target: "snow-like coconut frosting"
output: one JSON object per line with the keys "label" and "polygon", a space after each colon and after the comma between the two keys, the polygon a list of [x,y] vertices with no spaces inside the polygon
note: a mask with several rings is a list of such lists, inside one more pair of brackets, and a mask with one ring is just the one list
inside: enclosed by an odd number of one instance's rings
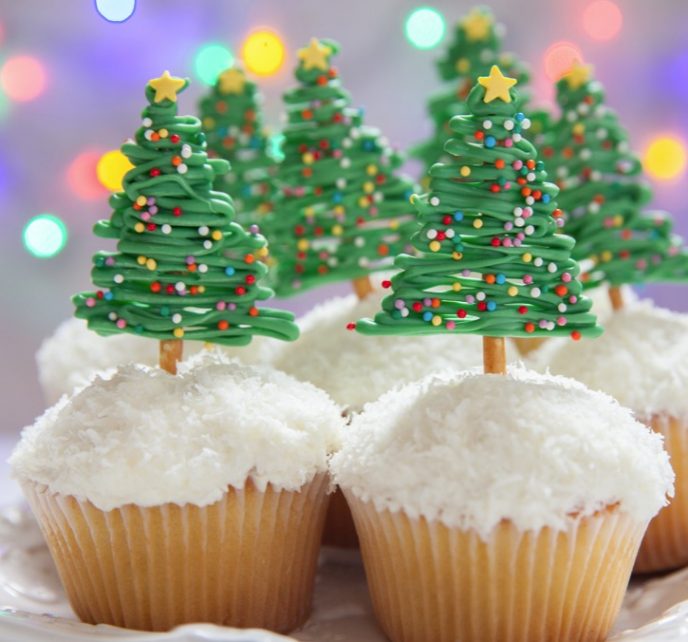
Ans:
{"label": "snow-like coconut frosting", "polygon": [[[395,386],[415,381],[431,373],[444,371],[468,369],[482,365],[482,340],[474,335],[394,336],[364,336],[346,329],[347,324],[363,317],[370,317],[380,310],[380,293],[372,295],[361,301],[354,295],[331,299],[317,306],[298,321],[301,332],[299,341],[285,346],[275,357],[274,366],[301,380],[310,382],[327,391],[343,408],[358,411],[368,402],[375,400]],[[519,359],[517,350],[511,344],[506,347],[509,355]]]}
{"label": "snow-like coconut frosting", "polygon": [[[63,322],[52,335],[43,342],[36,356],[39,378],[47,402],[52,405],[64,394],[68,394],[88,383],[96,374],[108,376],[118,365],[136,363],[153,366],[158,362],[159,342],[129,334],[119,334],[104,338],[89,329],[82,319],[71,318]],[[221,349],[245,363],[270,363],[272,346],[279,342],[257,337],[246,347]],[[203,342],[187,342],[185,344],[185,355],[190,356],[205,348]]]}
{"label": "snow-like coconut frosting", "polygon": [[531,363],[535,369],[569,376],[582,382],[592,389],[601,390],[611,395],[623,405],[635,411],[638,416],[648,419],[653,415],[664,414],[688,421],[688,320],[688,316],[655,307],[649,300],[629,304],[609,317],[605,323],[605,333],[594,341],[569,342],[544,346]]}
{"label": "snow-like coconut frosting", "polygon": [[485,539],[501,520],[509,519],[522,531],[548,526],[563,530],[574,515],[590,515],[612,504],[641,522],[651,519],[666,502],[666,495],[672,493],[674,476],[660,436],[652,432],[607,395],[591,391],[573,380],[536,373],[515,367],[506,376],[469,373],[431,375],[421,381],[390,392],[364,408],[344,434],[342,448],[330,461],[336,482],[364,501],[372,501],[378,510],[403,511],[412,518],[423,517],[466,530],[474,529]]}
{"label": "snow-like coconut frosting", "polygon": [[98,378],[70,398],[65,397],[25,430],[10,460],[15,479],[45,484],[53,492],[85,498],[104,511],[130,503],[146,506],[168,503],[206,505],[218,500],[229,486],[242,488],[248,477],[262,490],[269,483],[278,488],[294,491],[327,467],[327,458],[338,446],[343,420],[335,403],[323,391],[270,368],[242,364],[216,351],[206,351],[181,364],[177,377],[158,369],[140,365],[122,366],[108,379]]}

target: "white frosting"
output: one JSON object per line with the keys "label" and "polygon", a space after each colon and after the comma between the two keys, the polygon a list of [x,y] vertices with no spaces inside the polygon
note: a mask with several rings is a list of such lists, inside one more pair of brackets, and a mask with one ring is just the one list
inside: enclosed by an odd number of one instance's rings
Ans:
{"label": "white frosting", "polygon": [[[129,334],[121,334],[104,338],[87,328],[85,321],[73,317],[63,322],[52,335],[43,342],[36,356],[39,378],[47,402],[52,405],[64,394],[68,394],[88,383],[96,375],[110,375],[118,365],[133,363],[155,366],[158,362],[159,342]],[[221,348],[228,354],[246,363],[270,363],[272,347],[279,342],[256,336],[248,346],[235,348]],[[187,341],[184,346],[185,356],[191,356],[204,348],[204,343]]]}
{"label": "white frosting", "polygon": [[[470,369],[482,365],[482,342],[480,337],[472,335],[394,336],[365,336],[346,328],[347,323],[354,322],[363,317],[373,317],[380,309],[380,297],[374,294],[360,302],[355,295],[331,299],[317,306],[298,321],[301,332],[300,339],[293,344],[287,345],[275,356],[274,365],[301,380],[310,382],[326,390],[342,407],[358,411],[368,402],[375,400],[393,387],[415,381],[433,372]],[[515,359],[520,357],[512,343],[506,349]]]}
{"label": "white frosting", "polygon": [[533,359],[533,367],[541,371],[549,369],[554,373],[569,376],[582,382],[590,388],[608,393],[623,405],[632,409],[641,417],[648,418],[654,414],[665,413],[683,420],[688,420],[688,316],[655,307],[649,300],[629,304],[609,317],[604,325],[605,331],[600,338],[576,342],[554,343],[544,346]]}
{"label": "white frosting", "polygon": [[378,510],[403,510],[412,518],[421,516],[463,529],[476,529],[484,539],[501,520],[508,519],[523,531],[548,526],[564,530],[572,512],[587,516],[614,503],[641,523],[652,518],[665,503],[665,495],[673,493],[673,473],[660,435],[653,433],[607,395],[591,391],[573,380],[512,368],[508,376],[461,373],[432,375],[417,383],[390,392],[364,408],[344,433],[342,449],[330,460],[336,482],[365,501],[373,501]]}
{"label": "white frosting", "polygon": [[216,351],[205,351],[181,365],[178,376],[141,365],[121,366],[110,379],[98,378],[70,398],[64,397],[25,431],[10,460],[14,478],[46,484],[51,491],[88,499],[104,511],[129,503],[147,506],[169,502],[205,505],[218,500],[229,485],[241,488],[249,476],[261,489],[268,484],[293,491],[327,468],[327,457],[338,445],[343,420],[337,406],[323,391],[270,368],[245,365]]}

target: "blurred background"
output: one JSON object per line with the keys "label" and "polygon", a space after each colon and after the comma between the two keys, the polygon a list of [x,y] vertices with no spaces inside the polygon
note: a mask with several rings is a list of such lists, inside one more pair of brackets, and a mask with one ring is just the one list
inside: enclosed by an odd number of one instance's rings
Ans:
{"label": "blurred background", "polygon": [[[196,112],[197,101],[222,68],[245,53],[265,96],[266,121],[275,131],[279,130],[282,92],[291,85],[296,50],[314,36],[335,38],[343,46],[337,64],[355,103],[365,107],[367,124],[380,126],[389,139],[402,149],[429,136],[432,126],[424,108],[429,95],[443,88],[433,64],[446,45],[457,20],[471,9],[473,2],[436,0],[417,13],[422,4],[406,0],[326,2],[317,0],[81,0],[47,4],[44,0],[0,0],[0,334],[3,350],[0,360],[0,456],[4,457],[20,432],[44,407],[36,377],[34,355],[43,338],[72,313],[71,294],[90,285],[91,254],[104,245],[90,233],[96,219],[108,216],[108,190],[120,170],[115,149],[139,127],[146,81],[165,70],[192,79],[192,87],[180,97],[180,112]],[[688,43],[685,38],[688,4],[685,0],[492,0],[489,5],[506,29],[503,47],[531,65],[534,105],[551,105],[554,79],[575,55],[592,64],[607,90],[608,102],[619,114],[654,186],[654,205],[674,213],[677,231],[688,237],[685,194],[688,97]],[[687,288],[655,285],[644,292],[669,309],[688,310]],[[321,289],[283,304],[296,312],[307,310],[315,300],[349,289],[346,285]],[[6,489],[4,464],[0,464],[0,490]],[[410,164],[408,170],[417,177],[419,169]]]}

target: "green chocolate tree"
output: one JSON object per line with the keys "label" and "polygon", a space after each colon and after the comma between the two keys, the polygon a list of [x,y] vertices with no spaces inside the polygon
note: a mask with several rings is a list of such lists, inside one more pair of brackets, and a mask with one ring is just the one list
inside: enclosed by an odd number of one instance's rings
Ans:
{"label": "green chocolate tree", "polygon": [[268,269],[259,259],[266,255],[266,242],[255,226],[246,231],[236,222],[231,198],[223,193],[212,191],[213,180],[227,170],[227,161],[208,158],[200,121],[193,116],[177,116],[177,94],[187,86],[187,80],[172,77],[166,72],[161,77],[150,81],[145,89],[149,105],[142,111],[143,122],[135,137],[122,146],[122,150],[134,166],[124,177],[124,191],[110,197],[111,218],[97,223],[94,231],[97,236],[117,240],[117,252],[98,252],[93,259],[92,280],[98,291],[80,293],[74,297],[77,317],[86,319],[91,329],[104,336],[125,332],[161,340],[161,365],[173,373],[181,352],[181,339],[199,340],[227,345],[246,345],[255,334],[286,340],[294,340],[299,335],[291,314],[283,311],[256,308],[256,301],[269,298],[273,291],[259,284]]}
{"label": "green chocolate tree", "polygon": [[602,86],[591,78],[590,67],[578,63],[557,84],[557,97],[563,115],[555,126],[549,162],[554,168],[560,190],[559,203],[565,214],[564,231],[576,239],[573,255],[582,265],[585,272],[583,279],[585,287],[595,287],[605,282],[614,289],[624,284],[636,284],[651,281],[687,280],[688,276],[688,257],[682,247],[682,240],[673,234],[671,217],[663,212],[644,212],[643,207],[651,197],[651,191],[641,178],[641,162],[629,149],[627,133],[620,125],[616,114],[605,105]]}
{"label": "green chocolate tree", "polygon": [[597,336],[601,331],[590,311],[591,301],[581,296],[582,286],[578,280],[579,266],[570,256],[575,240],[557,232],[561,213],[556,204],[557,187],[546,181],[547,175],[533,145],[522,135],[531,123],[519,110],[518,98],[512,88],[518,81],[504,76],[496,65],[487,77],[481,77],[467,98],[469,115],[455,116],[450,123],[454,135],[444,146],[452,161],[432,166],[430,192],[414,199],[420,226],[412,241],[418,252],[417,256],[399,255],[394,263],[400,270],[387,284],[394,292],[382,301],[383,310],[372,320],[363,318],[355,327],[364,334],[398,334],[473,333],[485,336],[486,372],[504,372],[503,340],[493,338],[569,335],[576,339],[584,335]]}
{"label": "green chocolate tree", "polygon": [[263,218],[272,208],[272,181],[277,165],[268,152],[269,138],[263,126],[262,100],[255,83],[248,80],[241,68],[234,66],[221,73],[216,84],[200,102],[200,111],[203,128],[206,134],[209,156],[229,160],[230,171],[216,178],[214,185],[215,190],[223,191],[233,196],[238,222],[243,225],[261,224]]}
{"label": "green chocolate tree", "polygon": [[300,85],[284,94],[287,116],[282,148],[285,158],[279,167],[276,180],[281,193],[275,204],[275,211],[267,218],[265,230],[270,242],[271,257],[276,263],[276,292],[285,297],[332,281],[353,280],[360,297],[365,295],[370,272],[390,268],[394,256],[405,249],[416,224],[409,198],[414,189],[413,182],[395,173],[403,159],[390,148],[378,130],[364,126],[362,111],[351,107],[349,94],[343,89],[329,58],[339,50],[333,41],[312,39],[309,46],[299,51],[299,63],[295,73]]}
{"label": "green chocolate tree", "polygon": [[[455,83],[450,87],[429,98],[427,109],[433,124],[433,133],[428,139],[414,146],[409,152],[410,156],[416,158],[422,162],[424,168],[423,173],[426,183],[428,179],[427,172],[435,162],[448,160],[443,148],[445,142],[451,134],[449,122],[454,115],[466,112],[466,99],[477,78],[488,73],[493,64],[497,63],[507,75],[515,76],[521,85],[528,81],[528,70],[517,60],[513,54],[501,53],[503,27],[496,23],[490,10],[484,7],[476,7],[466,16],[456,23],[452,40],[443,57],[435,63],[442,81]],[[527,97],[521,95],[522,102]]]}

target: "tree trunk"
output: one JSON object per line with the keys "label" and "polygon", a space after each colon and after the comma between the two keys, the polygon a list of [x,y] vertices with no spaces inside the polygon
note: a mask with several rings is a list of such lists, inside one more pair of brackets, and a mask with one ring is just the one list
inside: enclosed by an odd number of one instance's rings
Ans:
{"label": "tree trunk", "polygon": [[504,375],[507,373],[506,366],[506,356],[505,341],[503,337],[493,337],[483,336],[483,354],[484,370],[485,374],[499,374]]}
{"label": "tree trunk", "polygon": [[353,288],[359,300],[363,300],[370,294],[374,291],[369,277],[366,276],[356,278],[352,282]]}
{"label": "tree trunk", "polygon": [[159,363],[160,367],[173,375],[177,375],[177,362],[181,361],[183,350],[183,341],[178,339],[171,340],[160,340]]}
{"label": "tree trunk", "polygon": [[609,296],[612,306],[613,310],[617,311],[622,309],[624,306],[623,295],[620,287],[616,286],[611,286],[608,291]]}

